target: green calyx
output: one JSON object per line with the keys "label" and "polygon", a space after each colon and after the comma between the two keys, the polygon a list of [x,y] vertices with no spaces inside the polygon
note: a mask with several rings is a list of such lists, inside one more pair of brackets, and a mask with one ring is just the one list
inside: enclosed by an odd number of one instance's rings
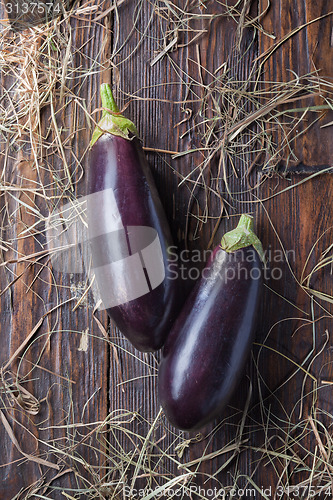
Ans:
{"label": "green calyx", "polygon": [[222,238],[220,246],[224,250],[229,253],[234,252],[238,250],[252,245],[257,252],[261,260],[265,265],[265,258],[263,248],[261,242],[255,233],[254,230],[253,218],[246,214],[241,215],[241,216],[237,226],[234,230],[226,233]]}
{"label": "green calyx", "polygon": [[94,131],[92,137],[90,144],[90,149],[103,134],[107,133],[128,139],[131,139],[131,135],[137,136],[138,133],[134,123],[120,114],[119,109],[114,99],[110,85],[106,83],[102,83],[100,88],[101,100],[102,100],[103,114]]}

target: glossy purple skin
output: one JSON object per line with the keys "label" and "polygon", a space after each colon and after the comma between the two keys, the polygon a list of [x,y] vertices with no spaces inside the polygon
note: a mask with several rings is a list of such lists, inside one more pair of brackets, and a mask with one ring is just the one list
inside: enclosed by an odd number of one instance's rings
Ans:
{"label": "glossy purple skin", "polygon": [[[137,139],[129,140],[109,134],[103,134],[92,147],[89,172],[89,191],[93,193],[112,188],[114,193],[121,217],[124,226],[147,226],[156,229],[161,244],[166,275],[164,281],[157,287],[145,295],[121,305],[107,309],[108,314],[120,330],[139,351],[154,351],[162,347],[181,306],[179,298],[180,290],[176,263],[168,259],[168,248],[173,246],[170,230],[150,169],[146,161],[140,144]],[[100,233],[106,233],[102,243],[106,254],[108,245],[114,244],[114,239],[110,240],[107,234],[110,227],[110,221],[105,209],[106,203],[101,203],[100,212],[94,219]],[[101,240],[96,249],[92,241],[92,258],[96,252],[100,253]]]}
{"label": "glossy purple skin", "polygon": [[203,275],[188,298],[169,335],[164,348],[159,370],[159,394],[160,402],[168,419],[175,427],[185,430],[196,430],[211,421],[223,411],[241,377],[243,368],[249,354],[255,328],[262,284],[262,266],[257,253],[252,246],[229,254],[217,246],[204,270]]}

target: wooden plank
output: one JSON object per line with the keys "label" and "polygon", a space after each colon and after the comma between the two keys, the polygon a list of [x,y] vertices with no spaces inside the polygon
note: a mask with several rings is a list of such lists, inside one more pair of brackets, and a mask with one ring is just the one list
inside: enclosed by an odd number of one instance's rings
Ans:
{"label": "wooden plank", "polygon": [[[287,82],[293,80],[297,74],[300,78],[311,74],[313,78],[317,76],[330,81],[333,70],[332,65],[333,49],[331,41],[332,2],[315,3],[310,0],[288,2],[288,5],[281,1],[272,2],[270,7],[262,22],[264,28],[267,32],[275,35],[275,40],[259,33],[259,54],[267,54],[259,61],[263,63],[267,59],[262,68],[264,78],[266,82]],[[333,120],[333,111],[325,111],[319,114],[310,113],[298,124],[297,129],[292,135],[300,134],[291,145],[296,158],[292,159],[290,166],[299,170],[304,167],[308,170],[331,165],[333,156],[331,127],[321,128]],[[289,108],[322,105],[322,101],[318,96],[293,103]],[[267,2],[263,0],[259,2],[261,12],[266,8]],[[306,130],[310,123],[318,117],[320,118],[310,129]],[[329,88],[321,87],[321,93],[329,92]],[[275,135],[274,140],[281,140],[280,136]],[[287,157],[283,157],[283,164],[286,164]],[[268,51],[272,51],[272,55],[267,58]],[[294,32],[293,36],[288,35]]]}
{"label": "wooden plank", "polygon": [[[82,274],[76,274],[68,269],[70,258],[63,253],[62,268],[53,268],[47,256],[36,264],[33,257],[26,262],[15,263],[1,269],[1,291],[14,277],[18,278],[1,298],[1,337],[3,346],[0,363],[13,373],[12,379],[6,374],[5,379],[15,383],[15,375],[19,376],[23,387],[41,403],[38,415],[31,415],[14,401],[10,409],[8,396],[1,395],[7,409],[1,408],[21,449],[26,453],[38,456],[57,466],[59,470],[26,459],[14,445],[8,431],[2,422],[0,426],[1,476],[0,496],[9,499],[20,493],[25,499],[29,488],[37,494],[50,493],[46,485],[52,480],[52,487],[59,487],[50,495],[54,498],[63,498],[60,489],[89,487],[99,480],[93,467],[100,467],[101,480],[105,472],[103,468],[107,443],[103,436],[97,441],[95,432],[89,437],[97,422],[103,422],[108,413],[108,345],[93,315],[95,304],[90,293],[78,308],[74,308],[86,288],[86,277]],[[50,143],[39,158],[39,169],[35,165],[33,153],[23,150],[20,154],[22,161],[17,163],[14,149],[10,150],[3,180],[24,190],[13,192],[15,199],[7,192],[1,198],[3,240],[14,244],[15,252],[2,253],[2,260],[31,255],[47,248],[45,234],[19,236],[21,232],[37,221],[35,210],[48,214],[61,191],[54,182],[54,174],[66,179],[64,163],[56,154],[48,153],[52,141],[56,141],[50,106],[41,112],[41,133]],[[67,31],[62,41],[71,33],[68,43],[74,59],[66,62],[76,70],[69,74],[67,83],[91,113],[98,105],[94,83],[99,84],[100,73],[93,82],[83,75],[92,67],[88,55],[78,54],[77,50],[90,40],[91,55],[96,59],[95,68],[105,63],[108,47],[108,31],[103,25],[82,14],[82,19],[73,17],[65,27]],[[70,145],[65,147],[66,156],[72,176],[74,192],[66,191],[72,197],[86,194],[85,178],[80,181],[82,174],[80,163],[90,139],[90,132],[84,110],[77,105],[73,98],[61,103],[59,90],[53,89],[55,118],[64,142],[67,132],[72,133]],[[26,196],[26,190],[37,186],[52,187],[48,192],[48,203],[38,196]],[[37,325],[40,325],[27,345],[8,366],[8,361]],[[59,51],[63,59],[69,46],[60,43],[52,48]],[[14,80],[2,75],[2,83],[8,89]],[[99,318],[107,328],[106,313],[96,312]],[[62,40],[59,33],[54,35],[55,44]],[[72,456],[65,457],[61,454],[64,447]],[[90,466],[84,467],[84,459]],[[5,157],[2,150],[2,163]],[[54,480],[62,471],[59,479]]]}
{"label": "wooden plank", "polygon": [[[260,192],[262,198],[270,197],[274,192],[285,191],[264,203],[258,210],[258,224],[264,247],[269,250],[270,270],[262,303],[261,322],[256,339],[257,344],[254,348],[254,357],[259,366],[261,395],[264,402],[260,406],[257,393],[257,404],[250,413],[255,429],[253,445],[263,449],[265,440],[270,451],[292,456],[304,457],[309,470],[292,474],[297,464],[291,460],[286,470],[287,460],[280,460],[272,456],[272,466],[260,467],[257,476],[258,484],[268,487],[278,485],[278,474],[282,475],[281,485],[288,484],[288,475],[291,484],[296,485],[309,477],[318,443],[309,423],[308,417],[317,415],[319,421],[326,425],[329,421],[328,415],[332,413],[331,388],[323,382],[332,380],[331,345],[332,304],[318,299],[310,292],[306,293],[307,282],[303,280],[322,258],[323,253],[331,246],[332,230],[331,204],[329,195],[333,181],[332,176],[324,174],[313,180],[300,184],[295,189],[287,190],[290,186],[307,178],[293,174],[289,180],[273,178],[265,182]],[[333,291],[330,276],[330,267],[327,266],[313,275],[310,281],[311,288],[332,295]],[[285,433],[294,426],[300,426],[293,436],[300,435],[299,442],[309,454],[303,452]],[[314,479],[313,486],[319,488],[319,484]],[[316,379],[318,390],[315,383],[311,376]],[[267,436],[263,435],[267,427]]]}
{"label": "wooden plank", "polygon": [[[306,176],[292,175],[284,179],[276,176],[266,180],[258,174],[263,183],[258,190],[258,198],[266,201],[256,209],[263,247],[269,251],[270,272],[262,304],[261,322],[253,352],[258,368],[255,403],[250,413],[253,448],[268,449],[271,459],[270,463],[265,459],[266,467],[259,466],[255,481],[265,489],[269,498],[274,493],[288,495],[288,485],[301,486],[300,491],[304,496],[318,494],[321,486],[325,485],[325,476],[318,474],[313,480],[311,489],[308,481],[316,460],[315,456],[323,427],[330,424],[327,415],[332,412],[329,385],[324,384],[324,380],[330,381],[332,376],[330,349],[331,341],[328,335],[330,331],[332,308],[330,303],[318,299],[303,288],[307,285],[304,279],[321,259],[324,251],[331,245],[331,207],[329,196],[333,181],[330,175],[320,175],[308,181]],[[259,40],[259,52],[263,53],[276,46],[275,50],[262,67],[265,81],[289,81],[293,72],[299,76],[315,72],[324,78],[332,76],[332,48],[330,44],[331,16],[323,17],[331,10],[329,3],[319,5],[308,1],[288,3],[274,2],[263,20],[265,30],[276,35],[275,43],[261,33]],[[291,145],[297,158],[289,167],[296,171],[315,171],[332,164],[333,153],[330,129],[321,127],[332,119],[330,113],[323,113],[318,121]],[[328,267],[314,274],[310,282],[312,288],[333,295]],[[300,106],[320,104],[317,99],[309,99],[294,104]],[[280,41],[293,30],[309,23],[280,45]],[[305,120],[297,129],[303,132],[309,123]],[[253,458],[258,460],[263,454],[253,452]],[[289,496],[297,491],[290,489]],[[322,20],[310,22],[322,16]],[[313,425],[320,431],[314,432]]]}
{"label": "wooden plank", "polygon": [[[193,29],[207,30],[197,42],[189,43],[194,34],[179,31],[178,46],[176,51],[162,52],[174,35],[171,33],[164,44],[160,35],[174,24],[172,15],[160,26],[150,4],[143,1],[138,7],[130,4],[128,8],[120,6],[115,20],[114,35],[115,88],[118,100],[127,104],[126,114],[136,122],[144,147],[149,148],[147,155],[179,249],[200,252],[207,250],[208,243],[220,212],[220,200],[213,195],[208,198],[209,210],[216,218],[198,225],[195,217],[204,216],[205,198],[200,188],[194,190],[200,206],[190,202],[193,183],[188,182],[177,187],[179,180],[173,171],[185,177],[203,158],[201,154],[183,156],[173,159],[159,151],[184,151],[202,147],[202,143],[205,126],[200,124],[199,130],[192,127],[202,120],[199,114],[202,100],[214,78],[213,72],[227,62],[231,78],[246,80],[256,53],[256,44],[252,42],[253,34],[245,30],[241,45],[241,51],[251,45],[241,62],[233,47],[237,41],[237,25],[227,17],[219,17],[211,23],[198,20],[191,24]],[[142,423],[141,432],[147,435],[159,409],[156,381],[156,365],[155,357],[138,354],[115,330],[115,341],[119,347],[118,354],[125,384],[117,386],[117,366],[114,360],[111,375],[110,398],[111,410],[124,407],[132,411],[138,411],[146,421]],[[241,419],[249,385],[245,380],[231,404],[238,409],[235,418],[231,416],[236,410],[229,411],[230,426],[225,426],[223,432],[204,439],[213,429],[213,424],[202,431],[202,437],[197,444],[195,434],[181,433],[171,427],[163,420],[154,431],[154,439],[166,450],[177,458],[174,446],[184,439],[191,439],[192,444],[184,447],[184,454],[181,460],[184,464],[223,447],[235,439],[233,425]],[[227,453],[212,461],[206,460],[198,469],[192,486],[207,489],[217,487],[222,479],[230,484],[230,477],[222,471],[216,479],[206,480],[224,464]],[[156,472],[172,477],[179,477],[186,469],[177,467],[177,463],[165,457]],[[247,182],[242,174],[238,178],[230,175],[230,191],[239,193]],[[213,183],[218,169],[218,156],[204,174],[207,184]],[[129,442],[127,436],[123,433],[118,436],[122,447],[128,450]],[[213,242],[218,243],[222,231],[229,227],[229,222],[224,221]],[[135,480],[135,487],[139,489],[147,485],[147,477]],[[220,14],[226,10],[216,3],[209,12]],[[153,475],[152,486],[156,488],[162,482]],[[167,18],[169,13],[164,5],[159,14]],[[128,473],[129,485],[135,472],[134,466]],[[246,457],[243,464],[245,470],[250,474],[249,464]],[[190,210],[193,214],[187,228],[187,215]],[[193,279],[187,279],[188,289],[194,284]],[[248,153],[248,163],[252,162],[252,152]],[[187,276],[193,264],[187,263]],[[241,168],[240,163],[235,160],[236,168]],[[199,267],[205,263],[203,254]],[[157,56],[163,53],[162,57],[155,63]],[[240,200],[246,200],[245,196],[240,195]],[[179,7],[183,6],[182,2],[176,2]],[[221,189],[226,190],[222,182]]]}

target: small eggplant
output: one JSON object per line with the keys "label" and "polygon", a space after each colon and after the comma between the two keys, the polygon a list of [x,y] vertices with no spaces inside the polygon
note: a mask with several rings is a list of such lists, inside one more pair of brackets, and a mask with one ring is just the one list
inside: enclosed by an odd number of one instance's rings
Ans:
{"label": "small eggplant", "polygon": [[133,123],[120,114],[108,84],[101,84],[102,105],[104,109],[102,117],[92,136],[87,200],[88,204],[88,231],[92,255],[92,263],[101,298],[105,309],[118,328],[139,351],[154,351],[162,346],[178,313],[181,302],[179,276],[176,260],[171,252],[173,245],[170,229],[149,167],[146,161]]}
{"label": "small eggplant", "polygon": [[242,215],[236,229],[224,235],[220,245],[214,249],[198,283],[194,287],[172,329],[164,346],[159,371],[159,399],[166,416],[172,425],[183,430],[196,430],[211,421],[223,411],[242,375],[244,365],[248,357],[255,329],[262,286],[262,266],[263,252],[261,243],[253,231],[253,219],[247,215]]}

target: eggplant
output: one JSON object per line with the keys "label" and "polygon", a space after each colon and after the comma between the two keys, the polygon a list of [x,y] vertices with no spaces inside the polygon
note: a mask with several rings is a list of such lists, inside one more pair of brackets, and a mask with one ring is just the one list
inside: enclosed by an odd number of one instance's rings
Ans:
{"label": "eggplant", "polygon": [[172,251],[173,243],[170,228],[151,172],[144,155],[134,124],[120,113],[108,84],[101,84],[101,91],[103,114],[92,135],[87,199],[88,231],[92,257],[92,264],[104,309],[118,328],[138,350],[146,352],[161,348],[179,311],[181,303],[181,289],[176,259]]}
{"label": "eggplant", "polygon": [[220,245],[214,249],[199,279],[189,296],[169,335],[162,352],[162,357],[159,368],[158,382],[159,400],[167,418],[172,425],[180,429],[189,431],[198,429],[210,422],[223,411],[241,378],[244,366],[249,354],[257,319],[258,309],[263,282],[263,268],[261,260],[264,256],[261,243],[253,231],[253,221],[251,217],[243,214],[236,229],[224,235]]}

